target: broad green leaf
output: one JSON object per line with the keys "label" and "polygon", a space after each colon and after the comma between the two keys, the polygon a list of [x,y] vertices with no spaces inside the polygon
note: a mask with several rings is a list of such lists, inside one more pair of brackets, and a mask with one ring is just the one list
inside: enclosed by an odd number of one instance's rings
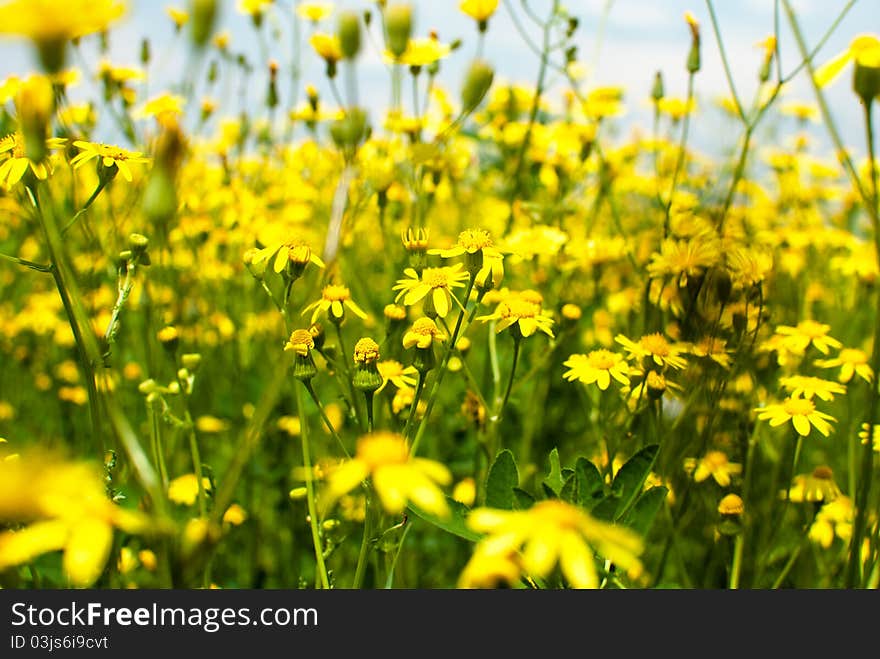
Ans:
{"label": "broad green leaf", "polygon": [[602,478],[597,468],[590,461],[583,457],[579,457],[573,470],[567,470],[572,472],[566,481],[561,491],[561,499],[590,510],[604,497],[604,487]]}
{"label": "broad green leaf", "polygon": [[479,541],[482,535],[467,527],[466,522],[467,517],[471,510],[468,507],[453,499],[446,497],[446,501],[450,509],[450,516],[447,518],[441,518],[420,509],[412,503],[408,504],[408,509],[418,517],[449,533],[473,542]]}
{"label": "broad green leaf", "polygon": [[643,448],[630,458],[620,469],[615,477],[612,489],[620,492],[620,499],[614,517],[615,521],[622,518],[639,495],[646,480],[657,458],[659,450],[659,445],[653,444]]}
{"label": "broad green leaf", "polygon": [[557,448],[554,448],[549,455],[550,467],[550,471],[547,477],[543,480],[543,484],[552,492],[554,496],[558,497],[564,484],[560,462]]}
{"label": "broad green leaf", "polygon": [[647,536],[657,514],[664,502],[669,490],[663,486],[655,486],[641,494],[621,521],[623,525],[627,526],[644,537]]}
{"label": "broad green leaf", "polygon": [[620,499],[609,494],[590,510],[592,515],[597,518],[606,521],[613,521],[619,504]]}
{"label": "broad green leaf", "polygon": [[485,503],[487,507],[509,510],[515,508],[515,499],[514,490],[519,484],[519,477],[516,463],[512,452],[505,449],[498,453],[487,477]]}
{"label": "broad green leaf", "polygon": [[535,502],[535,497],[527,491],[517,487],[513,491],[515,502],[515,507],[520,510],[525,510],[531,507]]}

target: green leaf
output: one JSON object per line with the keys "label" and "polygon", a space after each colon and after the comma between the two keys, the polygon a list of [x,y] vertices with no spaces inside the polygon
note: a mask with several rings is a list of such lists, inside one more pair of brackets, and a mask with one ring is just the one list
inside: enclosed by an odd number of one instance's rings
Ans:
{"label": "green leaf", "polygon": [[579,457],[576,462],[574,470],[567,470],[572,472],[561,491],[561,499],[590,510],[604,497],[604,484],[598,469],[590,461],[583,457]]}
{"label": "green leaf", "polygon": [[515,508],[515,497],[514,490],[519,484],[519,477],[516,463],[512,452],[505,449],[498,453],[487,477],[485,503],[487,507],[509,510]]}
{"label": "green leaf", "polygon": [[408,504],[408,509],[418,517],[443,530],[449,533],[473,542],[480,540],[482,536],[476,532],[467,527],[466,522],[467,517],[471,510],[468,507],[453,499],[446,497],[446,501],[450,509],[450,516],[447,518],[441,518],[420,509],[412,503]]}
{"label": "green leaf", "polygon": [[613,521],[620,499],[610,494],[593,507],[591,511],[592,515],[597,518],[606,521]]}
{"label": "green leaf", "polygon": [[639,495],[646,480],[657,458],[659,450],[659,445],[653,444],[643,448],[630,458],[620,469],[615,477],[612,489],[620,492],[620,499],[614,515],[615,522],[622,518]]}
{"label": "green leaf", "polygon": [[535,497],[530,493],[518,487],[513,490],[515,501],[515,507],[520,510],[525,510],[531,507],[535,502]]}
{"label": "green leaf", "polygon": [[644,537],[647,536],[658,512],[664,503],[669,490],[663,486],[655,486],[641,494],[634,504],[621,521],[623,525],[627,526]]}
{"label": "green leaf", "polygon": [[550,471],[547,477],[543,480],[543,484],[552,492],[554,496],[558,497],[564,484],[558,452],[557,448],[554,448],[549,455],[550,465]]}

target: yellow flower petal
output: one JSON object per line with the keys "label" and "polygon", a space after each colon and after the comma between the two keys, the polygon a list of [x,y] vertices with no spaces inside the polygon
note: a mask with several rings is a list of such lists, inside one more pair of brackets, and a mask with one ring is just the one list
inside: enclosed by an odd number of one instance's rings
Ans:
{"label": "yellow flower petal", "polygon": [[814,78],[817,85],[823,87],[827,85],[835,79],[852,59],[853,57],[851,50],[847,49],[817,69],[814,73]]}
{"label": "yellow flower petal", "polygon": [[73,528],[65,549],[63,561],[63,568],[68,577],[75,586],[84,587],[89,587],[99,578],[106,562],[112,545],[113,535],[112,526],[98,519],[84,519]]}

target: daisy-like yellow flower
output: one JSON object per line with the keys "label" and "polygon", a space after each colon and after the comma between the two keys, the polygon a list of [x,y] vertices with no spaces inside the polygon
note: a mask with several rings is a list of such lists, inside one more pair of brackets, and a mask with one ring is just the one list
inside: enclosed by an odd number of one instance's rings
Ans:
{"label": "daisy-like yellow flower", "polygon": [[0,529],[0,570],[27,563],[46,553],[62,551],[62,569],[72,585],[78,587],[89,587],[99,578],[110,555],[116,527],[128,533],[141,533],[148,529],[149,521],[139,512],[122,508],[108,499],[100,469],[86,463],[64,461],[51,454],[27,452],[13,458],[0,459]]}
{"label": "daisy-like yellow flower", "polygon": [[630,381],[627,375],[629,371],[629,366],[621,354],[604,349],[599,349],[586,354],[573,354],[563,364],[570,369],[563,374],[564,379],[571,381],[577,380],[587,385],[595,383],[603,391],[608,389],[612,377],[623,385],[629,385]]}
{"label": "daisy-like yellow flower", "polygon": [[796,100],[781,104],[779,108],[780,114],[791,116],[802,122],[810,121],[817,122],[820,115],[818,106],[815,104]]}
{"label": "daisy-like yellow flower", "polygon": [[391,63],[398,63],[417,68],[427,66],[447,57],[451,52],[451,45],[440,42],[438,39],[431,37],[425,38],[413,38],[408,41],[405,51],[397,58],[388,50],[385,54],[385,61]]}
{"label": "daisy-like yellow flower", "polygon": [[660,252],[653,255],[651,261],[647,267],[649,276],[660,279],[671,276],[680,288],[687,285],[688,277],[700,276],[707,268],[720,261],[720,251],[715,241],[694,238],[690,240],[680,240],[668,239],[663,241]]}
{"label": "daisy-like yellow flower", "polygon": [[851,498],[842,495],[824,504],[816,516],[808,532],[809,539],[826,549],[831,546],[835,538],[839,538],[845,542],[849,542],[851,538],[854,515],[854,506]]}
{"label": "daisy-like yellow flower", "polygon": [[817,84],[821,87],[828,85],[840,75],[849,63],[854,62],[857,68],[873,70],[875,77],[880,69],[880,39],[874,34],[860,34],[853,38],[847,49],[835,56],[815,71],[814,78]]}
{"label": "daisy-like yellow flower", "polygon": [[679,121],[685,116],[693,113],[696,109],[696,101],[692,98],[689,100],[679,97],[663,97],[657,101],[657,108],[660,113],[667,115],[675,122]]}
{"label": "daisy-like yellow flower", "polygon": [[699,460],[692,458],[685,458],[684,467],[687,473],[692,474],[695,482],[703,482],[711,476],[721,487],[728,487],[731,482],[731,477],[741,474],[743,465],[730,462],[727,455],[722,451],[713,450],[708,452]]}
{"label": "daisy-like yellow flower", "polygon": [[505,547],[496,548],[487,543],[479,543],[475,548],[474,552],[459,577],[458,587],[462,589],[493,589],[511,586],[519,581],[523,570],[522,561],[518,553]]}
{"label": "daisy-like yellow flower", "polygon": [[404,367],[400,362],[394,360],[385,360],[377,363],[378,372],[382,378],[382,384],[376,393],[382,391],[390,381],[397,388],[412,387],[417,384],[417,370],[412,365]]}
{"label": "daisy-like yellow flower", "polygon": [[683,356],[688,350],[687,346],[671,343],[661,333],[652,333],[641,337],[636,343],[622,334],[615,337],[615,341],[621,344],[629,354],[629,356],[643,362],[648,362],[660,367],[668,366],[677,369],[684,369],[687,364],[686,360]]}
{"label": "daisy-like yellow flower", "polygon": [[810,399],[817,397],[824,401],[829,401],[833,400],[835,394],[846,394],[846,388],[843,384],[815,377],[808,376],[794,375],[795,376],[782,377],[779,379],[780,385],[794,397],[802,397]]}
{"label": "daisy-like yellow flower", "polygon": [[496,321],[495,332],[499,333],[509,327],[515,336],[527,337],[532,336],[536,331],[540,331],[553,338],[552,326],[554,321],[542,308],[540,296],[536,298],[530,290],[510,293],[500,301],[492,314],[477,317],[476,320],[487,322]]}
{"label": "daisy-like yellow flower", "polygon": [[185,99],[181,96],[168,93],[163,93],[148,100],[139,108],[133,112],[133,117],[137,119],[143,119],[153,117],[161,123],[165,122],[182,115],[184,111]]}
{"label": "daisy-like yellow flower", "polygon": [[301,2],[296,7],[296,12],[298,16],[313,23],[317,23],[327,18],[332,14],[334,7],[331,2]]}
{"label": "daisy-like yellow flower", "polygon": [[496,11],[500,0],[462,0],[459,7],[462,12],[480,23],[486,22]]}
{"label": "daisy-like yellow flower", "polygon": [[239,12],[245,15],[249,16],[255,20],[260,20],[266,10],[275,0],[239,0],[237,7]]}
{"label": "daisy-like yellow flower", "polygon": [[802,436],[808,436],[813,426],[822,434],[827,437],[832,429],[831,422],[836,422],[835,418],[825,413],[816,410],[815,405],[811,399],[790,396],[781,403],[768,405],[755,409],[760,420],[769,420],[771,427],[777,427],[790,421],[798,434]]}
{"label": "daisy-like yellow flower", "polygon": [[309,262],[321,268],[325,267],[324,261],[315,255],[307,243],[297,240],[273,243],[259,250],[251,256],[251,265],[258,266],[264,262],[272,261],[273,272],[280,273],[289,265],[295,268],[304,268]]}
{"label": "daisy-like yellow flower", "polygon": [[842,383],[849,383],[856,374],[867,382],[873,381],[873,370],[868,362],[869,360],[867,353],[859,349],[845,348],[840,350],[836,358],[824,359],[815,360],[815,365],[821,368],[840,368],[838,375],[838,381]]}
{"label": "daisy-like yellow flower", "polygon": [[410,501],[428,513],[445,518],[449,513],[448,505],[440,486],[448,485],[452,479],[451,473],[443,464],[426,458],[411,457],[405,438],[399,434],[385,431],[378,431],[363,436],[358,440],[355,456],[330,471],[326,479],[326,487],[320,499],[326,511],[342,496],[348,493],[369,477],[385,511],[393,515],[400,514]]}
{"label": "daisy-like yellow flower", "polygon": [[475,553],[478,557],[493,556],[518,557],[523,570],[530,575],[542,578],[549,576],[558,564],[569,585],[575,588],[597,588],[599,583],[594,553],[610,561],[632,577],[638,577],[642,569],[640,558],[644,546],[640,537],[629,530],[596,519],[580,508],[559,500],[544,500],[524,511],[506,511],[480,507],[470,513],[467,524],[473,530],[488,535],[477,544]]}
{"label": "daisy-like yellow flower", "polygon": [[830,502],[841,496],[841,490],[834,480],[833,472],[828,466],[820,465],[814,469],[811,474],[799,474],[795,476],[788,492],[788,499],[794,503],[811,502]]}
{"label": "daisy-like yellow flower", "polygon": [[424,268],[420,277],[416,270],[411,268],[404,270],[406,278],[398,280],[393,289],[399,291],[394,302],[403,301],[404,306],[413,306],[424,299],[423,309],[426,314],[430,316],[435,314],[443,319],[451,309],[453,299],[460,308],[461,304],[455,297],[452,288],[464,288],[468,277],[466,272],[461,271],[462,264],[451,266]]}
{"label": "daisy-like yellow flower", "polygon": [[829,353],[830,348],[842,348],[841,342],[827,334],[832,329],[829,325],[810,320],[803,320],[795,327],[783,325],[776,327],[776,334],[783,336],[783,344],[786,349],[796,354],[803,354],[810,345],[814,347],[825,356]]}
{"label": "daisy-like yellow flower", "polygon": [[341,322],[347,308],[363,320],[367,320],[367,314],[352,300],[349,288],[343,285],[329,284],[322,289],[322,297],[308,306],[303,310],[302,316],[312,311],[310,323],[314,324],[321,315],[327,315],[334,322]]}
{"label": "daisy-like yellow flower", "polygon": [[142,153],[130,151],[116,146],[77,140],[72,143],[81,151],[70,162],[71,166],[76,169],[97,158],[105,170],[112,172],[114,167],[128,183],[133,180],[132,172],[129,163],[147,163],[151,160]]}
{"label": "daisy-like yellow flower", "polygon": [[[26,154],[24,138],[21,133],[16,132],[0,139],[0,184],[8,189],[19,182],[29,169],[38,180],[45,180],[51,172],[48,161],[36,162],[29,159]],[[57,149],[63,146],[66,141],[62,138],[51,138],[46,141],[48,149]]]}
{"label": "daisy-like yellow flower", "polygon": [[435,341],[441,342],[445,340],[445,336],[437,327],[434,321],[429,318],[420,318],[415,321],[410,329],[403,335],[403,348],[408,349],[414,346],[420,349],[426,349],[432,346]]}
{"label": "daisy-like yellow flower", "polygon": [[325,33],[315,33],[309,38],[309,43],[317,54],[329,64],[336,63],[342,59],[342,54],[341,45],[338,36]]}

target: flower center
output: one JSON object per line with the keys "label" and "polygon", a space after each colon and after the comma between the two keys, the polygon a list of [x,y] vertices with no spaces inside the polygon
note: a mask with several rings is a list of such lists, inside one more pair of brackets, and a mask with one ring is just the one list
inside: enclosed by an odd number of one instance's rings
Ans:
{"label": "flower center", "polygon": [[458,244],[468,252],[473,253],[493,245],[490,235],[487,231],[478,229],[469,229],[460,233],[458,240]]}
{"label": "flower center", "polygon": [[785,413],[791,416],[807,416],[815,411],[815,406],[811,400],[799,398],[789,398],[784,402],[783,407]]}
{"label": "flower center", "polygon": [[658,333],[643,336],[640,340],[640,345],[651,354],[659,356],[667,356],[670,352],[670,347],[664,336]]}
{"label": "flower center", "polygon": [[713,470],[716,470],[727,465],[728,463],[728,458],[723,452],[717,451],[710,451],[704,456],[704,461],[709,468]]}
{"label": "flower center", "polygon": [[592,351],[588,356],[590,366],[597,369],[603,370],[607,370],[613,367],[620,359],[618,355],[607,350],[602,350]]}
{"label": "flower center", "polygon": [[498,312],[501,317],[506,319],[510,317],[523,318],[533,318],[537,315],[538,309],[535,304],[521,299],[511,299],[500,304]]}
{"label": "flower center", "polygon": [[859,364],[863,364],[867,363],[867,355],[862,351],[855,349],[848,348],[840,351],[839,358],[843,363]]}
{"label": "flower center", "polygon": [[421,318],[416,320],[412,327],[413,332],[422,336],[432,336],[436,335],[438,331],[436,326],[432,320],[428,318]]}
{"label": "flower center", "polygon": [[323,289],[322,294],[323,299],[329,301],[345,301],[349,299],[350,295],[350,291],[347,286],[329,284]]}
{"label": "flower center", "polygon": [[831,481],[833,478],[833,473],[830,467],[824,465],[820,465],[815,468],[813,472],[813,477],[820,480],[824,480]]}
{"label": "flower center", "polygon": [[443,268],[424,268],[422,275],[422,282],[433,288],[448,288],[448,272]]}

